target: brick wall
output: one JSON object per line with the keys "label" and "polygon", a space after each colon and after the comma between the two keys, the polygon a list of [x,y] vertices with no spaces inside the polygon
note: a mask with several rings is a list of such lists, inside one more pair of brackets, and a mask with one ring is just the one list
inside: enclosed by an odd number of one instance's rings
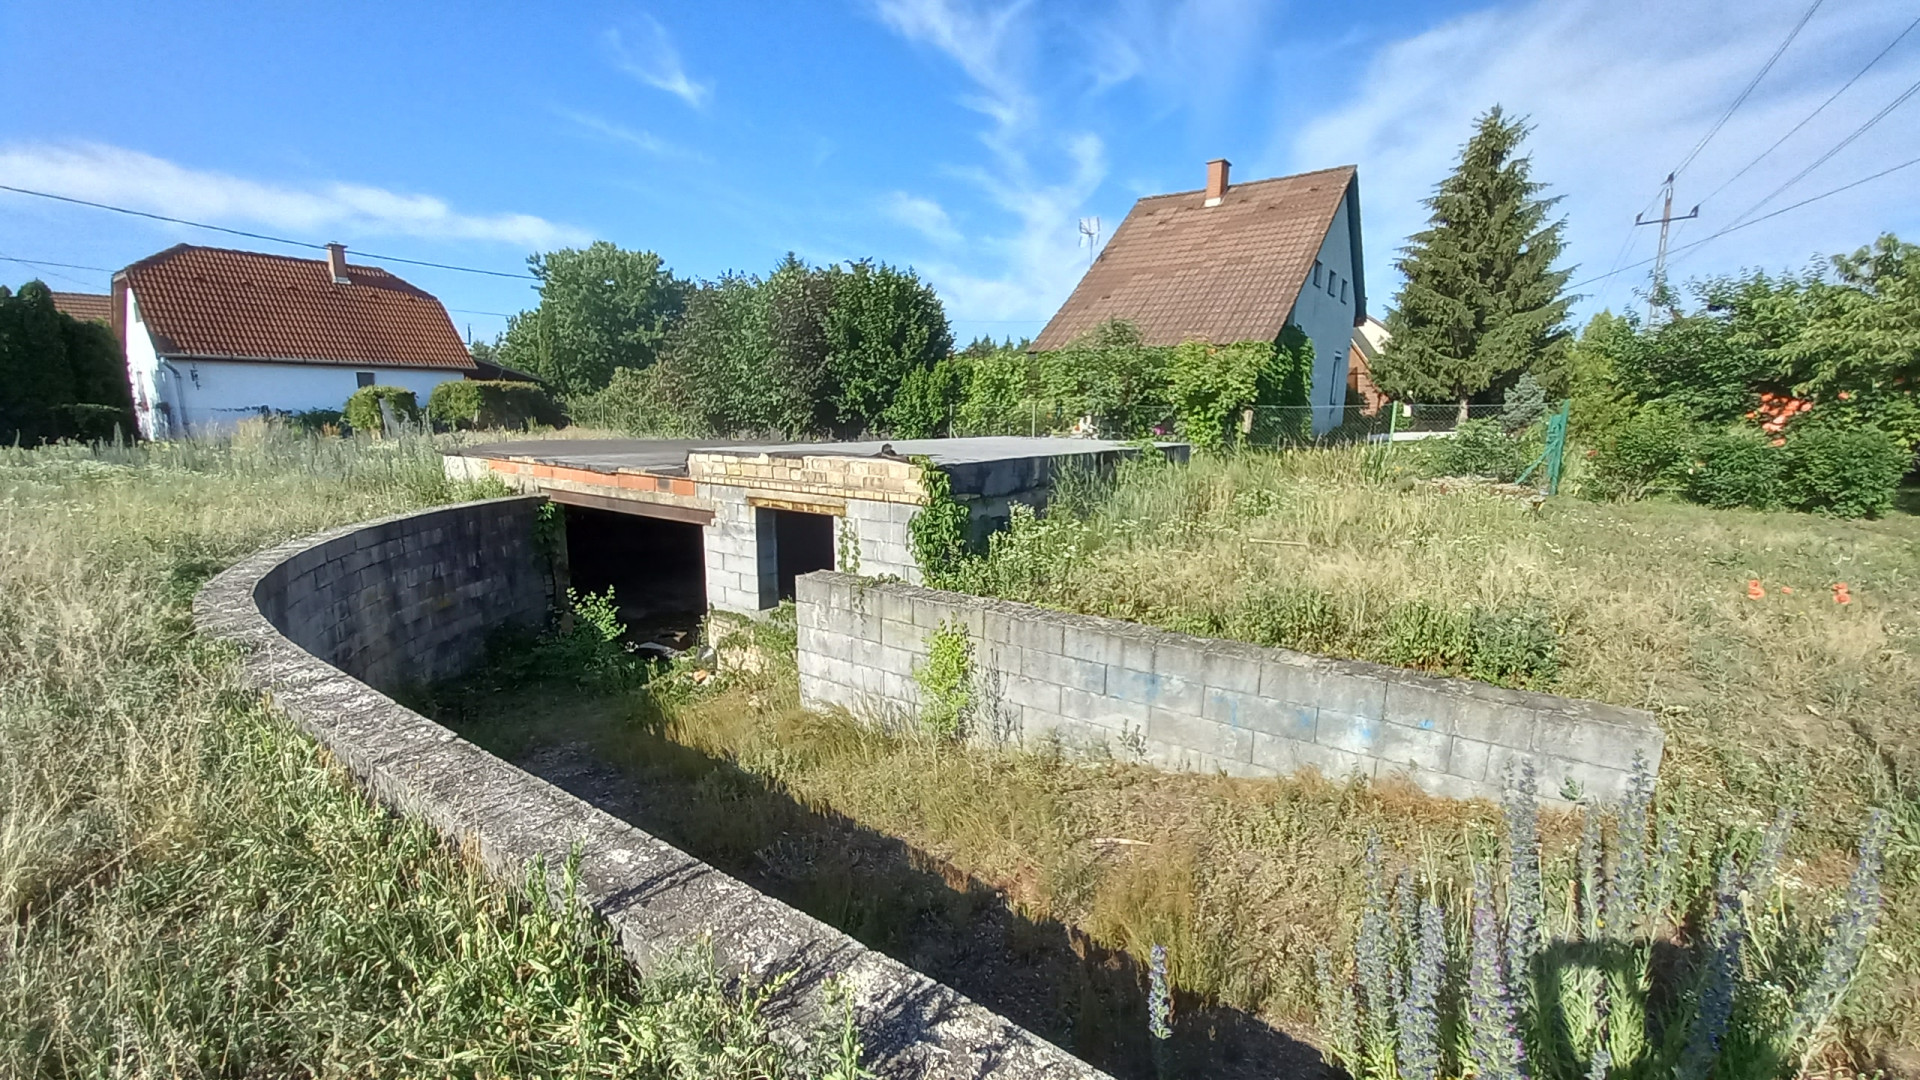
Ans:
{"label": "brick wall", "polygon": [[1450,797],[1498,797],[1507,765],[1533,759],[1544,795],[1575,794],[1609,800],[1623,796],[1636,753],[1657,770],[1664,736],[1647,712],[1368,664],[1178,634],[1117,620],[1072,615],[1026,605],[824,572],[803,576],[798,585],[799,655],[802,702],[809,707],[842,707],[868,718],[910,717],[919,706],[914,670],[925,658],[927,637],[945,621],[966,627],[974,648],[976,737],[1030,742],[1051,737],[1077,748],[1138,757],[1171,768],[1259,777],[1313,768],[1330,777],[1404,775],[1432,794]]}
{"label": "brick wall", "polygon": [[372,524],[305,549],[265,573],[255,595],[266,618],[292,641],[337,668],[384,692],[458,675],[481,657],[489,632],[510,622],[536,626],[548,616],[552,590],[549,563],[533,540],[534,514],[542,499],[513,497],[440,509]]}
{"label": "brick wall", "polygon": [[823,455],[777,456],[766,454],[738,454],[712,450],[694,451],[688,458],[689,475],[697,482],[742,486],[764,491],[781,491],[837,498],[855,496],[870,500],[922,505],[926,496],[916,463],[895,459]]}

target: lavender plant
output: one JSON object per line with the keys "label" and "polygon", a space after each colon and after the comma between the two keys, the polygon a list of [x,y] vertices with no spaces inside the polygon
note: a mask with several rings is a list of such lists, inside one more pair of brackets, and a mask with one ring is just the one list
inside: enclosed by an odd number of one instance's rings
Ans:
{"label": "lavender plant", "polygon": [[[1465,932],[1449,939],[1439,883],[1402,874],[1389,895],[1379,841],[1370,841],[1363,870],[1365,894],[1349,979],[1336,979],[1330,956],[1318,959],[1321,1011],[1332,1059],[1360,1080],[1432,1080],[1465,1075],[1480,1080],[1602,1080],[1609,1076],[1694,1080],[1790,1075],[1817,1051],[1860,965],[1878,916],[1887,817],[1876,811],[1861,840],[1859,864],[1817,951],[1787,892],[1775,887],[1792,817],[1784,811],[1758,833],[1720,838],[1713,887],[1703,903],[1675,905],[1682,832],[1671,812],[1654,818],[1652,778],[1641,764],[1617,807],[1588,806],[1579,847],[1571,863],[1552,861],[1552,893],[1569,901],[1547,910],[1534,774],[1523,767],[1504,805],[1508,848],[1501,866],[1476,868]],[[1693,933],[1675,934],[1692,911],[1703,913]],[[1673,941],[1684,935],[1698,944],[1675,956]],[[1449,991],[1448,971],[1464,971],[1464,983]]]}

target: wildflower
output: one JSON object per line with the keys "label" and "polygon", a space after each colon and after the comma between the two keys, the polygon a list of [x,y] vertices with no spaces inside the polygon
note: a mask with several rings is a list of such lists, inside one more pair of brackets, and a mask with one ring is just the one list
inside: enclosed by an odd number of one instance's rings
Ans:
{"label": "wildflower", "polygon": [[1888,833],[1888,816],[1884,810],[1874,809],[1861,839],[1858,860],[1842,904],[1833,917],[1829,940],[1823,954],[1820,970],[1801,996],[1789,1029],[1790,1046],[1804,1043],[1807,1054],[1816,1049],[1810,1041],[1821,1031],[1850,983],[1878,917],[1882,902],[1879,880],[1882,865],[1883,849]]}
{"label": "wildflower", "polygon": [[1392,1031],[1395,935],[1384,887],[1379,836],[1375,834],[1369,837],[1364,866],[1365,897],[1355,948],[1356,972],[1365,1009],[1364,1031],[1368,1054],[1391,1059]]}
{"label": "wildflower", "polygon": [[1493,910],[1490,886],[1476,874],[1471,931],[1467,1001],[1467,1048],[1477,1076],[1489,1080],[1521,1080],[1527,1075],[1525,1049],[1518,1036],[1515,1007],[1506,974],[1501,969],[1499,929]]}
{"label": "wildflower", "polygon": [[1529,759],[1523,764],[1519,783],[1509,788],[1506,801],[1509,849],[1508,902],[1506,944],[1506,969],[1514,984],[1524,990],[1531,985],[1532,961],[1539,951],[1542,902],[1538,828],[1537,784],[1534,763]]}
{"label": "wildflower", "polygon": [[1750,579],[1747,586],[1747,596],[1751,599],[1763,599],[1766,594],[1761,582],[1759,579]]}
{"label": "wildflower", "polygon": [[1164,945],[1154,944],[1150,951],[1148,1008],[1149,1012],[1149,1032],[1155,1040],[1165,1041],[1171,1037],[1171,1004],[1167,976],[1167,951]]}
{"label": "wildflower", "polygon": [[1744,944],[1743,907],[1739,875],[1731,855],[1721,865],[1716,886],[1716,902],[1705,932],[1706,952],[1702,965],[1694,1021],[1676,1073],[1677,1080],[1705,1080],[1711,1071],[1732,1014],[1734,993]]}
{"label": "wildflower", "polygon": [[1628,931],[1646,909],[1649,890],[1646,844],[1647,819],[1654,788],[1654,780],[1645,755],[1637,750],[1633,759],[1626,796],[1621,803],[1615,825],[1615,848],[1616,863],[1606,906],[1614,929]]}
{"label": "wildflower", "polygon": [[1850,604],[1851,600],[1848,584],[1844,582],[1839,582],[1831,586],[1835,603],[1842,605]]}
{"label": "wildflower", "polygon": [[1324,947],[1315,952],[1315,970],[1319,994],[1322,1026],[1328,1032],[1329,1052],[1335,1063],[1352,1073],[1356,1071],[1359,1058],[1359,1037],[1356,1001],[1351,983],[1343,979],[1336,985],[1330,955]]}
{"label": "wildflower", "polygon": [[1441,1067],[1438,1002],[1444,979],[1445,938],[1441,905],[1437,898],[1430,898],[1420,903],[1417,933],[1410,952],[1407,990],[1399,1005],[1399,1076],[1405,1080],[1434,1080]]}

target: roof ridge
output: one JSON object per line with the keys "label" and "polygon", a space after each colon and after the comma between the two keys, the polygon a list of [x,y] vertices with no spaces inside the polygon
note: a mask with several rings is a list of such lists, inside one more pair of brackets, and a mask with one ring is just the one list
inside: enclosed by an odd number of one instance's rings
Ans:
{"label": "roof ridge", "polygon": [[[1357,173],[1357,164],[1348,164],[1292,174],[1245,181],[1236,181],[1229,183],[1227,190],[1229,194],[1238,189],[1290,180],[1297,180],[1326,173],[1348,172]],[[1140,202],[1151,200],[1203,194],[1207,190],[1203,187],[1195,189],[1141,196],[1135,201]]]}

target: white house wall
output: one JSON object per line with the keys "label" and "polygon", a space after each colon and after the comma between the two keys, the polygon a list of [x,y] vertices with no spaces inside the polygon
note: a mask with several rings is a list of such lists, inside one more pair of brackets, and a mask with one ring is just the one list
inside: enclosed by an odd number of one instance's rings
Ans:
{"label": "white house wall", "polygon": [[260,415],[262,410],[297,412],[314,409],[341,409],[358,387],[356,371],[373,371],[376,383],[412,390],[423,408],[433,388],[443,382],[464,378],[462,371],[376,366],[361,368],[329,364],[196,360],[169,358],[161,362],[161,391],[171,404],[175,424],[170,434],[210,435],[229,430],[238,421]]}
{"label": "white house wall", "polygon": [[[1317,435],[1339,424],[1345,403],[1349,347],[1353,332],[1357,294],[1349,217],[1349,200],[1343,199],[1323,240],[1318,258],[1322,268],[1318,285],[1311,269],[1294,306],[1290,321],[1302,329],[1313,343],[1314,361],[1308,402],[1313,406],[1313,431]],[[1331,288],[1327,274],[1334,275]]]}
{"label": "white house wall", "polygon": [[126,309],[123,313],[123,324],[127,329],[125,348],[130,384],[133,392],[137,426],[142,437],[149,439],[168,438],[172,433],[168,418],[177,413],[178,406],[164,396],[168,388],[151,338],[144,321],[139,318],[137,303],[130,288],[124,291]]}

